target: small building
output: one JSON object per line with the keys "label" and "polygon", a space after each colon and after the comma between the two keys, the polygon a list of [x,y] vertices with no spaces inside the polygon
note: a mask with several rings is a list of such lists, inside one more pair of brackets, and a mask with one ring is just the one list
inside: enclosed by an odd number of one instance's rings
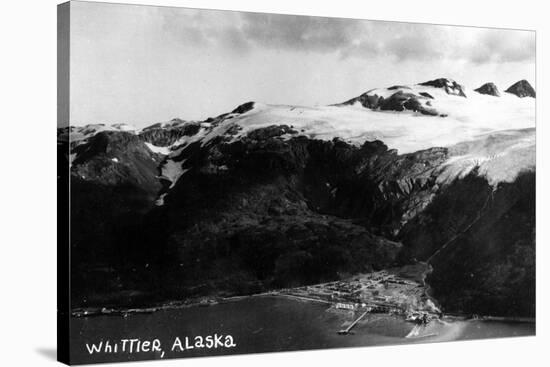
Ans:
{"label": "small building", "polygon": [[335,308],[340,309],[354,310],[356,309],[355,305],[346,303],[336,303]]}

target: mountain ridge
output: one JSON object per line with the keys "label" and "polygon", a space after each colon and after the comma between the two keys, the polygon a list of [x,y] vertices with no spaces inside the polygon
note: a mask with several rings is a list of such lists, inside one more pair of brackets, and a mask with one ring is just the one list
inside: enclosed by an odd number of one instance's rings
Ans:
{"label": "mountain ridge", "polygon": [[[236,107],[230,112],[219,115],[216,118],[210,117],[203,121],[193,120],[184,120],[180,118],[174,118],[166,122],[157,122],[139,129],[135,128],[130,124],[121,123],[107,124],[90,124],[82,126],[77,126],[73,125],[62,128],[58,128],[58,139],[68,139],[71,132],[77,131],[77,134],[71,136],[72,140],[78,140],[81,138],[78,133],[83,131],[83,135],[88,136],[92,133],[106,130],[134,131],[138,134],[152,129],[173,128],[184,126],[185,124],[208,123],[227,116],[231,114],[241,114],[250,111],[255,104],[261,103],[254,101],[248,101]],[[449,78],[440,78],[416,84],[422,86],[429,86],[445,90],[447,94],[454,95],[460,95],[465,93],[464,86]],[[527,80],[520,80],[507,88],[506,92],[511,94],[524,93],[524,96],[536,97],[536,93]],[[337,103],[330,106],[345,105],[353,104],[349,101],[359,101],[377,90],[384,90],[375,88],[341,103]],[[395,93],[405,90],[412,90],[411,86],[403,85],[395,85],[385,89],[397,91]],[[488,88],[498,91],[497,86],[493,82],[488,82],[473,91],[478,91]],[[435,99],[428,92],[420,92],[419,96],[429,99]],[[522,88],[520,92],[516,92],[518,88]],[[367,106],[373,102],[365,102]],[[409,108],[405,108],[398,111],[402,111]],[[523,92],[524,89],[530,92]],[[379,106],[375,102],[373,105]],[[59,135],[66,135],[61,137]]]}

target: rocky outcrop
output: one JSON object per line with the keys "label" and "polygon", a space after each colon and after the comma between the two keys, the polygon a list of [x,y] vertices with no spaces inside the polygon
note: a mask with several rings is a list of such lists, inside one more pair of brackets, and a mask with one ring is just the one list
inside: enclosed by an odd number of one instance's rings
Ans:
{"label": "rocky outcrop", "polygon": [[521,98],[528,97],[536,98],[536,93],[534,89],[529,83],[527,80],[522,80],[517,82],[508,88],[505,92],[513,94]]}
{"label": "rocky outcrop", "polygon": [[500,92],[499,92],[497,87],[494,83],[490,82],[488,82],[479,87],[480,88],[475,89],[475,91],[481,94],[489,95],[498,97],[500,96]]}
{"label": "rocky outcrop", "polygon": [[248,133],[247,137],[253,140],[264,140],[275,137],[279,137],[289,133],[291,135],[299,133],[297,131],[286,125],[272,125],[267,127],[259,129],[254,130]]}
{"label": "rocky outcrop", "polygon": [[167,128],[165,129],[177,127],[185,124],[189,122],[178,118],[174,118],[167,122],[160,122],[150,125],[146,127],[141,130],[142,132],[154,129]]}
{"label": "rocky outcrop", "polygon": [[195,135],[199,131],[201,126],[199,122],[184,122],[175,126],[163,127],[154,125],[145,129],[139,133],[139,137],[144,141],[152,144],[156,146],[165,147],[173,145],[182,137]]}
{"label": "rocky outcrop", "polygon": [[123,132],[107,131],[99,133],[92,137],[84,144],[79,145],[72,150],[76,157],[73,161],[72,175],[86,181],[91,181],[103,185],[124,185],[129,184],[151,192],[158,188],[157,175],[158,156],[150,152],[143,142],[135,134]]}
{"label": "rocky outcrop", "polygon": [[371,91],[367,91],[359,96],[351,99],[342,103],[342,105],[353,105],[359,102],[363,107],[375,110],[375,109],[379,108],[381,102],[383,102],[384,98],[376,94],[371,94]]}
{"label": "rocky outcrop", "polygon": [[444,78],[436,79],[421,83],[418,85],[427,86],[431,86],[436,88],[440,88],[444,89],[447,94],[460,96],[462,97],[466,97],[463,86],[454,81],[450,79]]}
{"label": "rocky outcrop", "polygon": [[352,105],[359,102],[364,107],[374,110],[391,111],[412,111],[427,115],[435,116],[440,115],[434,108],[430,107],[430,101],[428,101],[434,97],[426,93],[424,94],[416,94],[412,92],[407,92],[403,90],[400,90],[385,98],[370,91],[363,94],[357,97],[342,103],[342,105]]}
{"label": "rocky outcrop", "polygon": [[255,104],[255,102],[251,101],[238,106],[238,107],[234,109],[231,113],[240,114],[245,113],[253,109]]}
{"label": "rocky outcrop", "polygon": [[380,104],[380,109],[383,110],[401,111],[408,110],[421,113],[426,115],[437,116],[438,112],[433,108],[427,107],[425,99],[430,97],[418,96],[412,93],[407,93],[400,91],[383,100]]}

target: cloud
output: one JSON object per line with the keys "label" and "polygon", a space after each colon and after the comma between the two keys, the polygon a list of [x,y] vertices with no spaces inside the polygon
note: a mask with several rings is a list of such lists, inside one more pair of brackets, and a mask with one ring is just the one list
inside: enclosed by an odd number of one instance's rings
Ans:
{"label": "cloud", "polygon": [[473,44],[470,56],[471,61],[475,63],[482,64],[488,62],[517,62],[529,60],[534,60],[536,52],[535,32],[519,31],[510,31],[488,30],[481,35],[477,41],[477,45]]}
{"label": "cloud", "polygon": [[286,48],[319,52],[333,52],[353,42],[356,33],[361,30],[361,21],[332,18],[310,17],[285,15],[242,13],[243,33],[249,41],[255,44],[267,47]]}
{"label": "cloud", "polygon": [[204,47],[221,47],[239,52],[252,51],[258,49],[288,50],[295,52],[334,53],[343,58],[356,57],[384,57],[400,61],[448,60],[478,64],[535,61],[535,32],[435,25],[304,16],[180,9],[170,10],[163,9],[163,28],[177,37],[181,42]]}

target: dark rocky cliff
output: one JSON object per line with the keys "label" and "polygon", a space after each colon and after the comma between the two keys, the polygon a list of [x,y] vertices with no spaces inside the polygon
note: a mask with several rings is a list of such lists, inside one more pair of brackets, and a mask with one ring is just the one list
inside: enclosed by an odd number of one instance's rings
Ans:
{"label": "dark rocky cliff", "polygon": [[163,127],[158,124],[148,127],[139,133],[139,137],[144,141],[152,144],[156,146],[165,147],[170,146],[177,142],[181,138],[185,136],[191,136],[197,133],[200,128],[200,123],[194,122],[183,122],[175,126]]}
{"label": "dark rocky cliff", "polygon": [[432,287],[434,295],[447,311],[474,314],[524,316],[535,317],[535,172],[523,173],[512,183],[500,183],[496,189],[489,185],[486,180],[474,172],[463,179],[455,181],[438,195],[427,208],[404,227],[399,238],[407,247],[410,256],[429,261],[434,268],[427,280]]}
{"label": "dark rocky cliff", "polygon": [[[432,262],[434,270],[428,279],[446,311],[503,315],[534,316],[534,173],[525,173],[513,183],[493,187],[475,172],[442,187],[436,183],[437,169],[447,156],[447,149],[437,148],[400,156],[380,142],[367,142],[359,148],[338,140],[322,141],[298,137],[285,141],[274,135],[275,127],[269,127],[233,144],[215,143],[201,150],[191,147],[181,153],[194,160],[193,167],[166,198],[166,208],[162,208],[163,222],[169,227],[167,245],[181,265],[180,279],[186,279],[189,268],[194,277],[190,284],[201,283],[203,292],[227,289],[232,292],[304,284],[337,278],[341,274],[351,273],[419,260]],[[238,277],[232,281],[228,280],[227,273]]]}
{"label": "dark rocky cliff", "polygon": [[123,132],[101,132],[92,137],[85,143],[78,146],[72,150],[76,156],[72,163],[71,172],[71,234],[72,288],[73,304],[82,306],[97,304],[104,301],[106,293],[117,302],[127,302],[126,298],[118,299],[125,292],[116,295],[117,291],[132,289],[142,282],[133,270],[136,262],[140,262],[143,257],[142,249],[145,245],[141,236],[141,228],[145,214],[150,211],[161,187],[158,177],[158,167],[161,157],[152,153],[135,134]]}
{"label": "dark rocky cliff", "polygon": [[[221,136],[205,146],[195,142],[183,149],[178,158],[190,167],[165,197],[163,206],[152,205],[162,189],[158,179],[158,157],[147,150],[139,137],[120,132],[100,133],[87,143],[78,147],[72,175],[74,252],[79,265],[95,276],[75,275],[76,305],[93,304],[94,300],[84,296],[100,288],[106,292],[96,302],[132,303],[209,294],[227,295],[252,293],[273,288],[315,283],[357,273],[420,260],[431,262],[434,270],[428,279],[438,300],[447,311],[505,315],[534,315],[534,174],[527,173],[510,184],[502,184],[495,189],[475,173],[441,187],[437,182],[438,167],[447,159],[447,149],[435,148],[401,156],[377,140],[358,147],[339,140],[321,141],[299,136],[286,140],[279,137],[294,132],[289,126],[272,126],[254,131],[230,145]],[[115,297],[123,288],[134,296]]]}

